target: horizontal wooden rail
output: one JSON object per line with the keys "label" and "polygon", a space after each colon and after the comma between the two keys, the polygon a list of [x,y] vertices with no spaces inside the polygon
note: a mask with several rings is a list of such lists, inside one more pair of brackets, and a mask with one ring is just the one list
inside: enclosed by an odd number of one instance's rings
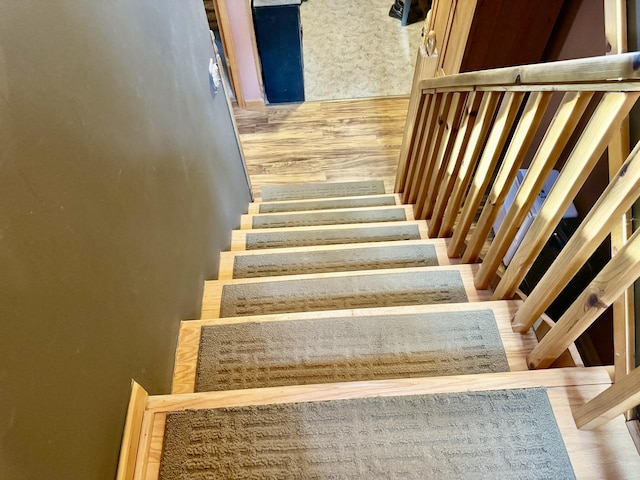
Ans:
{"label": "horizontal wooden rail", "polygon": [[[422,90],[441,88],[461,88],[468,87],[510,85],[519,86],[553,84],[577,84],[621,82],[640,78],[640,52],[629,53],[602,57],[597,57],[503,68],[491,70],[465,73],[444,77],[422,80],[419,85]],[[626,92],[630,90],[621,86]]]}

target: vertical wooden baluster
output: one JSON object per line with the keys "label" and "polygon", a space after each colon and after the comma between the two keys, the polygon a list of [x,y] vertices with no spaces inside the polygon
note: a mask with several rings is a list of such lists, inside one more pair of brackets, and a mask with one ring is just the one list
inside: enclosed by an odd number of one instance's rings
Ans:
{"label": "vertical wooden baluster", "polygon": [[434,168],[431,176],[428,180],[427,194],[421,210],[418,209],[419,214],[429,218],[432,214],[436,196],[439,190],[441,182],[454,146],[460,125],[464,108],[468,94],[467,92],[454,93],[451,107],[444,126],[445,131],[438,151],[434,158]]}
{"label": "vertical wooden baluster", "polygon": [[425,134],[426,124],[426,120],[430,106],[434,96],[432,93],[428,95],[423,95],[422,100],[419,105],[416,115],[418,116],[416,121],[412,139],[408,147],[408,152],[403,174],[404,178],[401,182],[396,181],[396,192],[402,192],[402,199],[403,203],[407,203],[410,186],[414,177],[421,145]]}
{"label": "vertical wooden baluster", "polygon": [[[614,362],[615,370],[614,381],[619,381],[629,373],[636,365],[635,350],[635,319],[634,290],[632,286],[612,305],[614,329]],[[618,54],[627,52],[627,23],[626,2],[622,0],[605,0],[604,5],[605,29],[605,36],[611,48],[607,54]],[[627,117],[622,123],[619,131],[614,134],[608,148],[609,171],[611,179],[621,166],[629,151],[630,143],[629,120]],[[631,211],[627,211],[622,215],[618,225],[611,230],[611,242],[612,256],[629,237],[632,230],[632,218]],[[634,410],[630,410],[625,416],[629,420],[636,417]]]}
{"label": "vertical wooden baluster", "polygon": [[444,94],[441,104],[441,107],[436,119],[435,129],[432,136],[428,150],[424,158],[423,171],[418,179],[419,183],[415,184],[417,190],[411,190],[417,192],[414,202],[416,205],[414,215],[416,219],[421,218],[421,206],[424,202],[426,197],[426,190],[432,175],[435,169],[435,164],[437,157],[446,129],[446,120],[450,111],[454,93],[450,92]]}
{"label": "vertical wooden baluster", "polygon": [[629,240],[598,274],[527,357],[527,363],[530,369],[547,367],[597,319],[601,313],[631,285],[640,275],[640,229]]}
{"label": "vertical wooden baluster", "polygon": [[607,236],[622,214],[627,211],[639,196],[640,188],[640,141],[629,157],[582,222],[555,260],[516,313],[512,321],[512,330],[522,333],[527,332],[577,273]]}
{"label": "vertical wooden baluster", "polygon": [[428,160],[428,154],[433,141],[434,133],[437,128],[437,123],[442,105],[444,94],[439,93],[435,93],[429,109],[426,122],[426,126],[416,158],[416,168],[409,189],[405,192],[406,196],[402,198],[404,203],[415,203],[420,183],[423,178],[426,164]]}
{"label": "vertical wooden baluster", "polygon": [[511,207],[507,212],[501,226],[491,244],[476,275],[474,282],[477,289],[487,289],[499,266],[504,255],[510,246],[519,228],[534,202],[549,173],[553,168],[593,96],[593,92],[570,92],[565,94],[559,107],[529,167],[528,171]]}
{"label": "vertical wooden baluster", "polygon": [[463,158],[468,145],[483,97],[483,92],[472,92],[467,102],[465,115],[461,129],[457,136],[455,144],[447,164],[441,183],[429,224],[429,236],[433,237],[438,235],[447,202],[454,188],[456,179],[461,167]]}
{"label": "vertical wooden baluster", "polygon": [[484,146],[495,116],[498,104],[502,97],[502,93],[498,92],[486,92],[483,97],[478,116],[471,133],[467,148],[460,164],[460,168],[455,181],[453,191],[449,199],[445,199],[446,203],[442,224],[438,233],[438,237],[446,237],[451,236],[456,219],[477,164]]}
{"label": "vertical wooden baluster", "polygon": [[619,93],[615,92],[605,94],[592,116],[566,162],[554,186],[551,190],[505,272],[494,293],[494,298],[501,299],[512,297],[559,222],[607,147],[613,133],[619,129],[621,123],[635,103],[640,93]]}
{"label": "vertical wooden baluster", "polygon": [[452,258],[461,256],[465,240],[491,178],[500,158],[525,95],[525,92],[507,92],[504,97],[477,169],[475,173],[468,193],[466,197],[459,221],[454,231],[453,237],[448,249],[448,255]]}
{"label": "vertical wooden baluster", "polygon": [[462,263],[472,263],[476,262],[496,218],[501,208],[538,128],[552,96],[552,92],[533,92],[530,96],[511,140],[503,161],[480,217],[472,234],[462,258]]}

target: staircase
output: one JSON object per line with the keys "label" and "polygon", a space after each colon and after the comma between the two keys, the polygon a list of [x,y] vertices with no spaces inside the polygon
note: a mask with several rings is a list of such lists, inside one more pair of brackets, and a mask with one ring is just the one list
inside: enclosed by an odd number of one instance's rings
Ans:
{"label": "staircase", "polygon": [[[357,182],[366,194],[348,197],[338,184],[321,199],[281,200],[266,187],[263,198],[250,205],[241,229],[233,232],[232,251],[222,253],[218,280],[206,282],[201,319],[184,321],[181,326],[172,395],[146,397],[134,478],[334,478],[453,478],[497,478],[506,473],[534,479],[549,474],[565,478],[610,478],[615,466],[616,478],[634,478],[640,465],[622,419],[597,433],[577,431],[570,412],[582,397],[592,397],[610,385],[609,369],[574,367],[528,372],[526,358],[538,341],[532,329],[523,334],[512,332],[511,321],[522,300],[492,301],[490,290],[477,290],[472,283],[478,265],[462,265],[446,256],[448,240],[427,238],[427,222],[413,220],[412,210],[400,205],[398,195],[365,191],[379,182]],[[501,434],[486,440],[486,419],[475,410],[496,406],[491,391],[503,396],[507,388],[510,395],[528,392],[548,398],[550,417],[539,404],[532,413],[536,419],[551,418],[551,432],[529,433],[526,453],[514,438]],[[422,412],[444,407],[444,416],[459,418],[463,407],[471,414],[463,418],[463,432],[484,431],[483,435],[429,443],[439,429],[429,425],[410,428],[433,420],[413,418],[417,412],[401,413],[400,409],[410,408]],[[301,419],[318,414],[327,430],[292,440],[279,427],[283,421],[279,416],[264,428],[261,422],[273,415],[258,408],[329,407],[330,412],[280,412],[296,428]],[[242,415],[228,433],[221,433],[208,416],[213,410]],[[439,402],[442,406],[344,403],[377,401],[381,398]],[[374,425],[361,425],[358,413],[363,408],[375,408]],[[547,448],[556,428],[561,455]],[[358,429],[369,433],[354,440],[343,430]],[[195,422],[195,430],[180,436],[184,421]],[[507,421],[510,398],[495,421]],[[593,454],[604,439],[611,447],[601,455]],[[497,456],[477,442],[491,441]],[[260,423],[244,432],[241,422]],[[327,444],[341,453],[327,456]],[[242,435],[249,435],[248,443],[235,444]],[[477,451],[463,448],[458,441],[470,443]],[[382,426],[381,414],[395,420]],[[309,185],[306,195],[313,196],[316,185]],[[275,188],[282,195],[294,187]],[[307,446],[317,436],[320,445]],[[541,458],[528,453],[544,451]]]}
{"label": "staircase", "polygon": [[[550,75],[548,66],[519,67],[434,80],[421,84],[405,136],[394,194],[385,192],[382,182],[368,181],[264,187],[232,236],[231,251],[221,253],[219,279],[205,282],[201,318],[181,322],[171,395],[149,396],[134,382],[120,460],[119,478],[629,478],[640,478],[640,457],[634,445],[639,422],[626,420],[623,413],[640,402],[640,369],[629,368],[631,330],[616,322],[616,355],[625,360],[611,367],[584,367],[572,342],[640,276],[640,233],[621,241],[615,255],[560,319],[549,319],[543,312],[637,198],[640,185],[640,146],[611,175],[609,186],[528,298],[517,288],[568,204],[583,183],[638,95],[638,83],[619,84],[607,79],[634,78],[637,61],[632,55],[559,63]],[[490,227],[555,91],[565,92],[532,160],[525,179],[495,238],[489,238]],[[547,174],[563,151],[570,152],[557,182],[507,269],[500,262]]]}

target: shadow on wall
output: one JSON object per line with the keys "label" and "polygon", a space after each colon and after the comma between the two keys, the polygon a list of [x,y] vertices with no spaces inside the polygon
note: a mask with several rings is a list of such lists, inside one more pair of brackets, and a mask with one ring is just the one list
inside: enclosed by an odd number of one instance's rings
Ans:
{"label": "shadow on wall", "polygon": [[3,6],[0,24],[0,234],[0,478],[66,479],[113,478],[132,377],[153,393],[169,392],[179,319],[197,317],[203,280],[215,276],[219,251],[228,247],[232,230],[250,199],[228,108],[222,92],[212,98],[207,70],[213,51],[202,3],[194,0],[177,4],[168,0],[56,5],[28,0]]}

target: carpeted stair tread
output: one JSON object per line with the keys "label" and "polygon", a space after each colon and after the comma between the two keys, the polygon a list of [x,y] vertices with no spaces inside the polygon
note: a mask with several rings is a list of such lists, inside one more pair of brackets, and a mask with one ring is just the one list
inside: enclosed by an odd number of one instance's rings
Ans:
{"label": "carpeted stair tread", "polygon": [[348,197],[340,198],[333,198],[292,202],[293,201],[260,203],[257,207],[258,213],[278,213],[298,211],[326,210],[331,209],[356,208],[382,206],[392,206],[398,204],[395,195],[379,195],[375,196]]}
{"label": "carpeted stair tread", "polygon": [[267,252],[255,255],[240,255],[235,257],[233,263],[233,278],[249,278],[316,273],[414,267],[438,266],[438,260],[435,244],[406,244],[397,241],[398,245],[388,246],[369,246],[357,248],[341,248],[280,253],[271,253]]}
{"label": "carpeted stair tread", "polygon": [[222,288],[220,311],[220,317],[242,316],[281,313],[393,306],[467,302],[468,299],[460,271],[453,269],[440,269],[369,275],[365,274],[324,276],[319,278],[298,278],[289,280],[263,281],[248,283],[225,284]]}
{"label": "carpeted stair tread", "polygon": [[342,228],[326,228],[295,230],[286,230],[270,232],[247,232],[245,249],[249,250],[269,248],[301,247],[305,246],[350,244],[368,242],[378,242],[402,240],[416,240],[421,239],[420,229],[417,223],[399,225],[395,224],[385,225],[368,225],[364,224],[359,226]]}
{"label": "carpeted stair tread", "polygon": [[256,215],[251,217],[251,227],[256,229],[265,228],[276,228],[310,226],[368,223],[388,222],[405,221],[412,218],[408,218],[404,206],[396,207],[382,207],[359,209],[343,209],[327,211],[317,211],[293,213],[274,214]]}
{"label": "carpeted stair tread", "polygon": [[262,201],[273,201],[307,199],[333,197],[340,197],[385,194],[384,182],[380,180],[373,180],[371,181],[362,181],[327,183],[312,183],[283,185],[263,186],[261,195]]}
{"label": "carpeted stair tread", "polygon": [[457,311],[362,317],[343,317],[274,322],[253,322],[202,326],[195,391],[214,391],[292,385],[301,385],[397,378],[410,378],[510,371],[509,366],[493,312],[487,308],[469,311]]}
{"label": "carpeted stair tread", "polygon": [[170,412],[167,416],[159,478],[167,480],[193,480],[203,478],[379,478],[436,479],[469,478],[571,479],[575,476],[545,388],[522,389],[367,398],[327,401],[291,403]]}

